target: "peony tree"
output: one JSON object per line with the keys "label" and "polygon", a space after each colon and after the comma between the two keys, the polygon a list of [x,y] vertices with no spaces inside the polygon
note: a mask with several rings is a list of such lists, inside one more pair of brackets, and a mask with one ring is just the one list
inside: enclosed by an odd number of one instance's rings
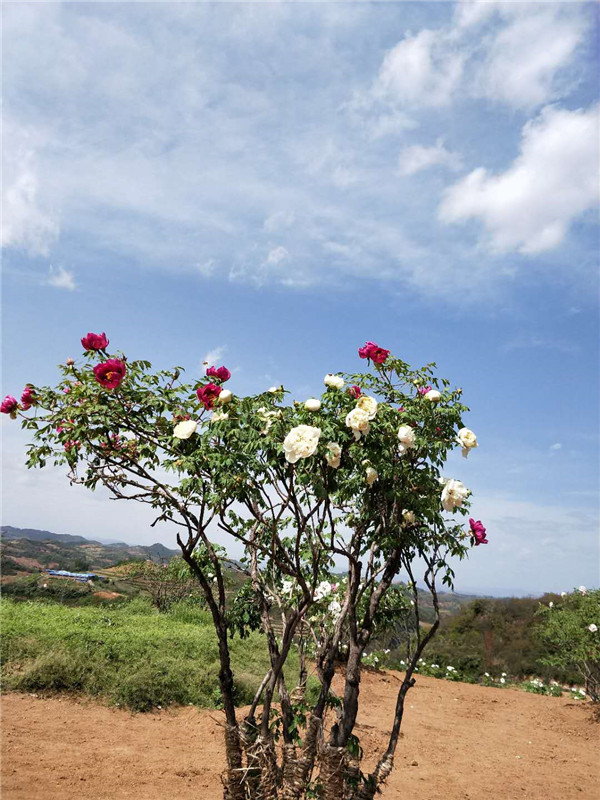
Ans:
{"label": "peony tree", "polygon": [[[223,776],[224,796],[233,800],[286,800],[318,796],[324,800],[372,800],[392,770],[408,691],[414,685],[417,662],[439,626],[438,583],[453,586],[452,558],[464,558],[470,547],[487,543],[485,526],[471,518],[467,530],[455,517],[468,514],[470,492],[459,480],[441,475],[449,452],[459,446],[465,457],[478,445],[475,434],[463,425],[461,391],[435,375],[435,363],[416,370],[370,341],[358,353],[371,369],[351,375],[326,374],[322,396],[291,403],[283,386],[241,398],[226,387],[232,375],[226,367],[209,366],[204,377],[185,383],[182,368],[155,372],[147,361],[129,361],[123,353],[110,353],[107,335],[90,333],[82,339],[83,359],[63,365],[57,387],[27,386],[20,401],[9,395],[0,407],[32,433],[27,466],[64,465],[71,481],[95,489],[100,483],[117,499],[146,503],[156,511],[156,520],[173,524],[182,556],[202,590],[213,620],[220,656],[219,682],[223,705],[227,768]],[[356,733],[362,663],[382,619],[396,614],[414,619],[407,666],[391,716],[390,740],[370,773],[361,770],[361,749]],[[231,636],[243,633],[250,622],[265,630],[270,666],[248,710],[236,711],[229,648]],[[217,532],[242,548],[248,580],[233,601],[227,591],[227,560],[214,541]],[[436,619],[430,627],[420,625],[418,583],[431,594]],[[318,686],[308,702],[307,673],[313,672]],[[299,651],[299,675],[291,675],[290,653]],[[408,594],[396,591],[400,574],[407,580]],[[346,653],[343,670],[338,661],[341,649]]]}

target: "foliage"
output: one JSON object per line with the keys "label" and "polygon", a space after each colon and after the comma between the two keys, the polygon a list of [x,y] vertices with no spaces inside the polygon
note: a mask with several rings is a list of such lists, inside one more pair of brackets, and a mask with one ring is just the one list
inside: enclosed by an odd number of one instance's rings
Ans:
{"label": "foliage", "polygon": [[137,585],[141,586],[150,596],[153,604],[159,611],[166,611],[175,603],[179,602],[187,597],[202,597],[197,583],[188,566],[181,557],[173,557],[167,563],[157,564],[151,561],[135,562],[130,566],[127,572],[127,578],[137,580]]}
{"label": "foliage", "polygon": [[600,590],[588,591],[581,587],[551,605],[540,605],[538,613],[542,622],[541,637],[550,652],[542,658],[543,662],[553,667],[565,669],[576,669],[584,681],[586,692],[593,701],[600,702]]}

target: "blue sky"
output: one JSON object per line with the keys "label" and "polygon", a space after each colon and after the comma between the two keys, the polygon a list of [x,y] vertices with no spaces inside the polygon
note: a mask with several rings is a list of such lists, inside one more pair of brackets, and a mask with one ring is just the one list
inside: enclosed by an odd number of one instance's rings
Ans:
{"label": "blue sky", "polygon": [[[373,339],[414,365],[436,360],[441,373],[462,386],[480,446],[467,461],[453,457],[447,471],[474,490],[473,513],[487,525],[490,542],[457,568],[457,589],[520,593],[598,585],[598,165],[597,6],[583,3],[403,3],[326,4],[9,3],[4,6],[4,128],[3,243],[4,393],[19,394],[25,381],[52,382],[56,363],[78,353],[82,334],[106,330],[114,346],[163,366],[181,364],[194,376],[207,353],[233,370],[232,390],[244,394],[281,382],[301,399],[320,391],[325,372],[358,368],[357,347]],[[69,486],[61,473],[23,470],[24,435],[4,417],[4,523],[135,542],[175,544],[170,530],[151,529],[145,512]]]}

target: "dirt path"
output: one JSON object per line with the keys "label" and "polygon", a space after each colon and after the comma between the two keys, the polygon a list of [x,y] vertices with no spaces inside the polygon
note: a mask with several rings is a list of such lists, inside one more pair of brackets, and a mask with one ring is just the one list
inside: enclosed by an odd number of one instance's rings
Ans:
{"label": "dirt path", "polygon": [[[395,769],[383,798],[401,800],[600,800],[600,755],[598,736],[600,726],[592,721],[589,705],[510,690],[493,689],[420,677],[408,698],[403,737],[399,745]],[[221,800],[219,776],[224,764],[219,713],[186,708],[137,715],[87,702],[64,698],[40,699],[28,695],[8,694],[2,698],[2,800],[79,800],[83,797],[99,800]],[[363,710],[357,732],[367,753],[381,748],[390,725],[399,674],[390,672],[380,676],[366,675],[361,692]]]}

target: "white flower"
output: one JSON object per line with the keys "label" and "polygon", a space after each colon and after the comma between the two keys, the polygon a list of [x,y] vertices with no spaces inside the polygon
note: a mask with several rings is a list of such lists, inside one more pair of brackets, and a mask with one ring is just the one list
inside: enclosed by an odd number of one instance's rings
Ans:
{"label": "white flower", "polygon": [[324,384],[330,388],[341,389],[344,387],[345,383],[342,377],[331,373],[328,373],[324,378]]}
{"label": "white flower", "polygon": [[580,586],[579,588],[579,592],[583,595],[587,594],[587,590],[585,586]]}
{"label": "white flower", "polygon": [[470,492],[461,481],[450,479],[446,483],[442,492],[441,501],[443,509],[447,511],[451,511],[456,507],[460,507],[468,496]]}
{"label": "white flower", "polygon": [[506,682],[505,678],[503,677],[500,678],[500,683],[503,684],[507,683]]}
{"label": "white flower", "polygon": [[501,673],[502,677],[506,677],[507,675],[507,673],[505,672],[503,672]]}
{"label": "white flower", "polygon": [[280,409],[270,410],[264,406],[257,409],[257,412],[261,421],[265,423],[261,431],[260,430],[261,434],[266,435],[276,418],[282,417],[282,413]]}
{"label": "white flower", "polygon": [[329,442],[327,445],[326,458],[328,466],[337,469],[340,465],[342,450],[341,446],[337,443],[333,442]]}
{"label": "white flower", "polygon": [[281,592],[282,595],[289,597],[293,594],[294,586],[294,581],[289,579],[285,579],[282,583]]}
{"label": "white flower", "polygon": [[357,408],[363,411],[367,414],[369,421],[375,418],[377,412],[378,404],[377,400],[374,398],[366,395],[362,395],[358,398],[356,406]]}
{"label": "white flower", "polygon": [[210,420],[211,423],[227,420],[229,419],[229,415],[227,412],[217,411],[215,412],[214,412]]}
{"label": "white flower", "polygon": [[333,616],[336,621],[341,614],[342,608],[341,604],[335,599],[331,601],[328,607],[329,613]]}
{"label": "white flower", "polygon": [[415,434],[413,428],[407,425],[402,425],[398,431],[398,438],[400,442],[398,449],[399,455],[404,455],[407,451],[415,446]]}
{"label": "white flower", "polygon": [[361,436],[366,436],[370,429],[370,419],[367,413],[362,409],[357,407],[348,413],[345,422],[346,426],[352,429],[353,434],[356,440],[360,440]]}
{"label": "white flower", "polygon": [[563,591],[563,592],[560,593],[560,596],[564,598],[565,597],[567,596],[567,593]]}
{"label": "white flower", "polygon": [[489,678],[490,677],[489,673],[486,672],[484,673],[485,677]]}
{"label": "white flower", "polygon": [[597,632],[598,630],[598,628],[596,624],[593,623],[588,626],[588,630],[593,633]]}
{"label": "white flower", "polygon": [[218,396],[217,401],[220,404],[226,404],[230,403],[233,397],[233,393],[227,389],[223,389]]}
{"label": "white flower", "polygon": [[433,403],[438,403],[441,398],[441,394],[439,391],[431,389],[423,397]]}
{"label": "white flower", "polygon": [[271,386],[267,391],[270,393],[275,393],[279,392],[283,390],[283,388],[282,386],[276,387],[278,386]]}
{"label": "white flower", "polygon": [[309,398],[304,404],[306,409],[312,412],[320,411],[321,406],[321,401],[315,398]]}
{"label": "white flower", "polygon": [[291,430],[284,439],[283,447],[286,459],[290,463],[295,463],[300,459],[312,456],[316,451],[321,433],[321,429],[306,425],[299,425]]}
{"label": "white flower", "polygon": [[374,468],[369,466],[366,470],[366,479],[368,486],[372,486],[374,482],[378,480],[378,473]]}
{"label": "white flower", "polygon": [[466,458],[470,450],[478,446],[477,438],[473,431],[467,428],[462,428],[458,431],[457,438],[457,442],[462,448],[462,455]]}
{"label": "white flower", "polygon": [[548,605],[550,609],[554,607],[554,604],[551,600]]}
{"label": "white flower", "polygon": [[197,429],[198,422],[194,420],[185,420],[178,423],[174,428],[173,434],[176,438],[184,440],[190,438]]}
{"label": "white flower", "polygon": [[322,581],[316,588],[313,596],[315,601],[318,601],[328,596],[331,592],[331,583],[328,581]]}
{"label": "white flower", "polygon": [[404,510],[402,514],[403,519],[405,523],[410,524],[414,524],[416,521],[416,517],[413,511],[408,510]]}

